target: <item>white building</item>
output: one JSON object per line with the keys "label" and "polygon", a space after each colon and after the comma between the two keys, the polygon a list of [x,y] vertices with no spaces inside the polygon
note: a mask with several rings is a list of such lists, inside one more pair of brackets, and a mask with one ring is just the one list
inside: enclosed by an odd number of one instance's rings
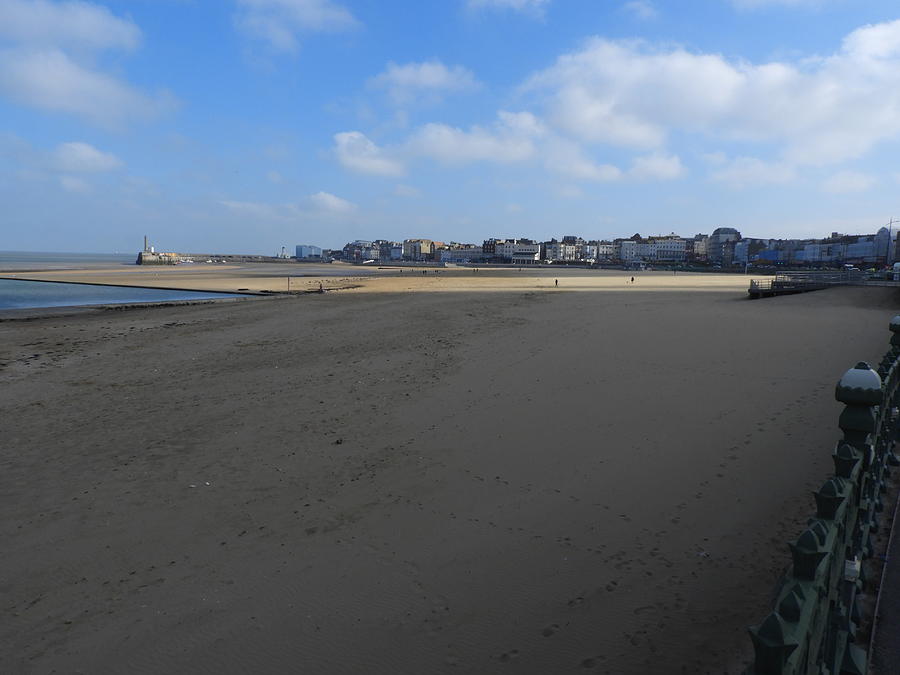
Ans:
{"label": "white building", "polygon": [[673,234],[662,236],[653,236],[646,239],[627,239],[618,241],[618,258],[626,262],[635,261],[660,262],[679,262],[686,259],[687,242],[679,236]]}
{"label": "white building", "polygon": [[540,244],[532,244],[530,245],[521,245],[515,250],[512,256],[512,262],[515,264],[536,264],[540,262]]}
{"label": "white building", "polygon": [[616,258],[616,247],[614,243],[610,242],[600,241],[594,245],[595,249],[593,258],[600,260]]}
{"label": "white building", "polygon": [[574,244],[565,243],[554,240],[544,243],[545,253],[545,259],[549,261],[558,262],[562,261],[567,262],[578,260],[578,255],[577,246]]}
{"label": "white building", "polygon": [[672,234],[670,235],[655,237],[650,237],[646,243],[647,260],[663,262],[677,262],[684,261],[686,257],[686,241],[677,235]]}
{"label": "white building", "polygon": [[617,252],[616,257],[621,260],[626,262],[638,259],[638,252],[637,248],[638,242],[630,239],[626,239],[617,241]]}
{"label": "white building", "polygon": [[481,262],[485,259],[482,246],[464,246],[466,247],[449,248],[439,249],[439,258],[441,262],[456,263]]}
{"label": "white building", "polygon": [[518,264],[540,262],[541,244],[524,239],[522,240],[516,240],[498,241],[495,246],[495,256],[499,258],[504,258]]}

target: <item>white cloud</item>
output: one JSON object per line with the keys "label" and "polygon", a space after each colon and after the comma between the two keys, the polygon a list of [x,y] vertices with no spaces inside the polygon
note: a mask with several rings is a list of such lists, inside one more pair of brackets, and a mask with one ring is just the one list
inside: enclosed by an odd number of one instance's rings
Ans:
{"label": "white cloud", "polygon": [[348,201],[327,192],[321,191],[311,195],[307,198],[316,210],[336,214],[345,214],[356,210],[356,205]]}
{"label": "white cloud", "polygon": [[623,8],[631,13],[636,17],[643,20],[651,20],[657,18],[659,13],[653,3],[648,0],[631,0],[623,5]]}
{"label": "white cloud", "polygon": [[558,173],[580,180],[600,182],[605,182],[617,180],[622,177],[622,172],[618,167],[607,164],[599,165],[585,157],[580,146],[570,141],[558,138],[554,138],[546,143],[543,149],[547,168]]}
{"label": "white cloud", "polygon": [[60,145],[56,148],[53,158],[53,166],[58,170],[70,173],[91,173],[112,171],[122,166],[122,162],[115,155],[103,152],[86,143],[80,142],[68,142]]}
{"label": "white cloud", "polygon": [[356,27],[358,23],[349,10],[344,7],[329,0],[237,0],[240,9],[234,18],[238,28],[252,37],[266,41],[275,49],[290,52],[295,52],[299,48],[298,33],[317,31],[338,31]]}
{"label": "white cloud", "polygon": [[[683,176],[687,171],[677,156],[658,152],[636,158],[628,173],[609,163],[598,163],[588,156],[580,144],[550,131],[541,119],[531,113],[499,111],[495,123],[489,127],[475,126],[463,129],[440,123],[429,123],[416,128],[405,140],[394,146],[380,148],[359,131],[343,132],[335,135],[335,154],[345,167],[355,171],[379,175],[394,175],[401,172],[404,164],[419,158],[430,159],[447,165],[461,165],[477,162],[489,162],[505,164],[541,163],[550,171],[579,181],[608,182],[629,178],[640,180],[669,180]],[[397,193],[405,196],[405,190],[398,186]]]}
{"label": "white cloud", "polygon": [[470,9],[498,9],[511,10],[535,14],[536,15],[542,15],[545,8],[549,3],[549,0],[468,0],[467,4]]}
{"label": "white cloud", "polygon": [[116,17],[105,7],[82,1],[52,2],[45,0],[0,0],[0,38],[15,42],[48,47],[87,48],[97,49],[112,48],[134,49],[140,44],[141,31],[132,21]]}
{"label": "white cloud", "polygon": [[509,213],[520,213],[523,211],[523,207],[516,203],[510,203],[506,205],[505,211]]}
{"label": "white cloud", "polygon": [[50,111],[74,114],[102,126],[118,126],[132,119],[144,119],[155,116],[174,107],[174,99],[166,93],[151,97],[112,76],[81,66],[60,50],[40,50],[19,49],[0,52],[0,93],[18,103]]}
{"label": "white cloud", "polygon": [[112,153],[104,152],[87,143],[78,141],[62,143],[50,151],[36,148],[26,141],[11,134],[0,134],[0,159],[9,159],[19,173],[41,181],[58,180],[64,189],[74,192],[87,192],[91,185],[84,178],[89,175],[114,171],[123,167],[124,163]]}
{"label": "white cloud", "polygon": [[295,221],[326,216],[343,216],[351,214],[357,210],[357,206],[351,202],[324,191],[320,191],[314,194],[306,196],[299,203],[269,204],[271,203],[224,200],[219,203],[232,212],[242,216],[264,221],[284,222]]}
{"label": "white cloud", "polygon": [[510,163],[526,161],[534,157],[536,149],[534,141],[546,132],[542,122],[529,112],[513,113],[500,110],[494,125],[489,128],[474,126],[466,130],[440,123],[430,123],[417,127],[402,144],[387,148],[379,147],[358,130],[335,134],[335,153],[340,163],[351,170],[370,174],[391,176],[405,173],[404,162],[419,157],[431,159],[447,164],[462,164],[479,161]]}
{"label": "white cloud", "polygon": [[500,111],[495,126],[489,130],[475,125],[467,131],[443,124],[431,123],[418,128],[407,141],[405,148],[407,152],[413,155],[428,157],[446,163],[464,163],[474,161],[517,162],[531,159],[535,153],[534,138],[543,134],[543,124],[529,112],[514,113]]}
{"label": "white cloud", "polygon": [[693,53],[681,48],[662,47],[639,41],[614,41],[595,37],[578,51],[561,56],[553,66],[534,75],[525,83],[524,91],[541,95],[548,111],[548,121],[577,140],[659,150],[673,131],[735,140],[776,144],[789,164],[825,165],[859,157],[877,144],[900,137],[900,20],[859,28],[848,35],[837,52],[828,57],[796,64],[783,62],[757,64],[730,61],[718,54]]}
{"label": "white cloud", "polygon": [[823,184],[823,189],[827,192],[838,194],[863,192],[874,186],[877,181],[873,176],[854,171],[845,170],[836,173],[827,179]]}
{"label": "white cloud", "polygon": [[67,175],[63,175],[59,178],[62,188],[68,192],[75,193],[87,193],[91,191],[91,185],[86,181],[77,177]]}
{"label": "white cloud", "polygon": [[275,184],[280,184],[284,182],[284,178],[278,171],[274,170],[269,170],[266,174],[266,178],[271,182]]}
{"label": "white cloud", "polygon": [[399,104],[409,103],[419,97],[438,98],[442,93],[472,91],[480,86],[472,73],[459,65],[449,68],[439,61],[428,61],[401,65],[391,62],[387,66],[384,72],[370,79],[369,86],[387,90],[392,99]]}
{"label": "white cloud", "polygon": [[794,167],[782,162],[766,162],[754,157],[738,157],[729,161],[723,153],[713,153],[709,161],[720,168],[711,174],[711,178],[715,181],[721,182],[737,188],[762,185],[785,184],[792,182],[797,176]]}
{"label": "white cloud", "polygon": [[139,28],[131,21],[114,16],[104,7],[87,2],[50,2],[46,0],[0,0],[0,43],[7,45],[0,47],[0,95],[20,104],[49,111],[76,115],[96,124],[111,127],[121,126],[126,120],[152,117],[173,107],[174,98],[165,92],[154,95],[145,94],[117,77],[98,70],[93,51],[108,49],[133,49],[139,46],[141,35]]}
{"label": "white cloud", "polygon": [[655,153],[650,155],[637,157],[633,160],[629,175],[639,180],[670,180],[682,177],[687,172],[678,156]]}
{"label": "white cloud", "polygon": [[356,131],[338,133],[334,135],[335,146],[334,151],[340,163],[347,168],[358,172],[386,176],[393,176],[402,175],[405,171],[402,163],[396,159],[390,157],[380,148],[361,132]]}

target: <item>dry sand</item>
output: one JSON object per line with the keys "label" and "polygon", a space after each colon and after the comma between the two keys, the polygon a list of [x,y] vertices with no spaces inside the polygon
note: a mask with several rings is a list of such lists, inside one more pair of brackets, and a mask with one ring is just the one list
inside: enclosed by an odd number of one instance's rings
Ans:
{"label": "dry sand", "polygon": [[880,358],[888,344],[887,324],[900,303],[896,289],[846,288],[752,302],[745,300],[746,278],[641,274],[634,286],[624,284],[624,274],[500,274],[476,283],[464,274],[401,282],[443,293],[404,292],[399,277],[373,279],[358,291],[181,307],[119,310],[0,323],[2,556],[0,566],[5,618],[0,627],[0,672],[608,673],[738,673],[751,656],[746,626],[763,618],[779,575],[790,561],[785,541],[796,536],[813,510],[811,493],[828,475],[840,407],[833,399],[833,384],[856,360]]}

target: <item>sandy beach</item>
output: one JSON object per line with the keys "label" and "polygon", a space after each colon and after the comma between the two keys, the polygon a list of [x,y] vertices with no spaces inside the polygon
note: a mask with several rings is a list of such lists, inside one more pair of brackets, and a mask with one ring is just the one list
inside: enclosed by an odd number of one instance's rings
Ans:
{"label": "sandy beach", "polygon": [[[791,560],[785,542],[798,536],[813,508],[811,493],[829,474],[839,411],[832,389],[840,374],[860,360],[878,361],[889,343],[888,323],[900,304],[895,288],[844,288],[756,301],[746,301],[747,276],[686,274],[613,272],[443,270],[436,274],[373,272],[372,278],[329,276],[322,282],[356,289],[205,305],[123,309],[0,322],[0,398],[3,620],[0,631],[0,671],[119,673],[740,673],[752,657],[746,627],[764,617],[779,576]],[[260,268],[242,276],[223,269],[145,269],[141,283],[198,290],[267,289],[286,275]],[[134,269],[35,274],[59,280],[134,280]],[[317,288],[318,276],[296,281]]]}
{"label": "sandy beach", "polygon": [[509,291],[558,290],[555,281],[559,281],[559,290],[676,290],[724,290],[734,292],[746,292],[750,277],[737,274],[675,273],[668,271],[650,271],[594,270],[579,268],[520,268],[499,267],[477,268],[458,267],[436,268],[359,266],[337,263],[329,265],[254,264],[241,266],[216,265],[148,266],[121,266],[99,265],[89,269],[0,271],[0,278],[9,278],[206,291],[232,292],[241,291],[283,293],[317,291],[321,282],[324,290],[347,290],[388,293],[418,291],[488,292]]}

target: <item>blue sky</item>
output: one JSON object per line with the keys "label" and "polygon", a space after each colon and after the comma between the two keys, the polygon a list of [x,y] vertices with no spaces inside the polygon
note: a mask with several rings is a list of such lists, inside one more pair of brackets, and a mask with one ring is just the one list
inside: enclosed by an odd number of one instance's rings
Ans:
{"label": "blue sky", "polygon": [[377,0],[150,0],[110,1],[0,0],[0,250],[134,251],[147,233],[160,249],[268,253],[303,242],[336,248],[351,239],[424,237],[477,243],[489,236],[606,238],[676,232],[687,236],[729,225],[750,236],[824,236],[832,231],[871,232],[900,214],[900,10],[895,1],[811,0],[448,0],[429,2]]}

